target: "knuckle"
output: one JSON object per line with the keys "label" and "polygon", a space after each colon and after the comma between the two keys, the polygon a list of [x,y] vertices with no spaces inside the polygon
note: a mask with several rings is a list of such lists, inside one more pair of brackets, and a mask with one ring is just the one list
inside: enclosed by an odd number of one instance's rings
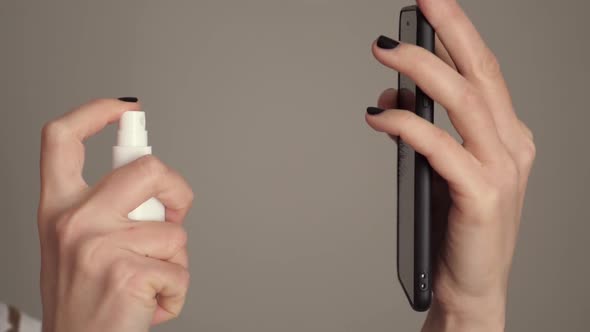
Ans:
{"label": "knuckle", "polygon": [[187,187],[182,196],[182,202],[180,206],[187,209],[191,207],[193,203],[195,196],[195,195],[192,189],[187,185]]}
{"label": "knuckle", "polygon": [[400,113],[399,111],[397,122],[401,124],[402,127],[404,127],[408,126],[411,122],[415,120],[416,115],[413,113],[409,111],[401,111]]}
{"label": "knuckle", "polygon": [[475,88],[468,84],[466,84],[463,89],[463,90],[460,95],[459,100],[459,105],[464,105],[464,107],[469,108],[473,108],[478,107],[480,106],[482,102],[481,97],[478,92]]}
{"label": "knuckle", "polygon": [[531,139],[527,139],[524,143],[521,149],[520,155],[520,159],[523,167],[529,168],[533,163],[536,157],[536,146],[533,140]]}
{"label": "knuckle", "polygon": [[534,140],[534,133],[532,131],[523,121],[519,120],[525,134],[531,141]]}
{"label": "knuckle", "polygon": [[483,196],[482,202],[486,202],[485,204],[489,206],[496,206],[496,201],[497,203],[500,199],[501,195],[501,191],[499,190],[499,186],[494,185],[490,185],[485,188],[487,189],[483,190],[482,198]]}
{"label": "knuckle", "polygon": [[190,273],[188,269],[182,268],[179,273],[179,278],[181,287],[183,291],[183,295],[185,295],[187,293],[190,283]]}
{"label": "knuckle", "polygon": [[495,78],[501,75],[501,70],[499,62],[497,58],[494,53],[489,50],[487,50],[474,67],[474,71],[476,75],[482,78]]}
{"label": "knuckle", "polygon": [[105,240],[101,237],[96,237],[84,241],[76,251],[74,264],[75,264],[77,270],[83,273],[83,274],[92,275],[96,274],[100,268],[98,263],[99,261],[98,254],[103,246]]}
{"label": "knuckle", "polygon": [[138,168],[141,175],[148,177],[159,177],[167,172],[167,166],[156,157],[152,155],[148,155],[141,158],[136,161],[137,168]]}
{"label": "knuckle", "polygon": [[174,278],[176,283],[177,283],[179,294],[182,297],[186,297],[190,284],[190,273],[188,269],[182,267],[177,269],[174,273]]}
{"label": "knuckle", "polygon": [[175,237],[176,246],[179,248],[180,248],[184,247],[187,243],[188,239],[188,235],[186,230],[181,226],[178,226]]}
{"label": "knuckle", "polygon": [[401,70],[405,71],[407,75],[413,77],[419,75],[420,67],[416,66],[415,63],[428,64],[432,63],[433,55],[431,54],[423,48],[412,44],[403,44],[399,47],[399,55],[392,58],[392,60],[396,62],[396,66],[399,66]]}
{"label": "knuckle", "polygon": [[390,67],[394,68],[408,76],[413,77],[416,71],[417,67],[412,65],[414,59],[420,55],[419,53],[420,51],[418,47],[409,43],[405,43],[401,42],[395,49],[395,52],[388,53],[384,59],[385,64]]}
{"label": "knuckle", "polygon": [[505,195],[516,191],[518,185],[519,173],[517,166],[510,156],[506,161],[502,162],[500,166],[496,171],[493,181],[494,185],[493,186],[501,195]]}
{"label": "knuckle", "polygon": [[117,289],[126,290],[130,289],[130,286],[137,286],[141,284],[145,279],[145,273],[134,269],[128,260],[123,258],[118,258],[112,262],[108,271],[108,279],[113,286]]}
{"label": "knuckle", "polygon": [[474,215],[470,216],[473,221],[482,224],[480,223],[496,222],[495,218],[498,214],[501,204],[503,194],[499,187],[493,183],[487,185],[483,188],[480,188],[477,192],[478,199],[474,203],[472,211],[475,211]]}
{"label": "knuckle", "polygon": [[45,124],[42,129],[42,142],[45,144],[57,144],[67,135],[68,131],[66,126],[60,119],[55,119]]}
{"label": "knuckle", "polygon": [[519,171],[515,163],[513,162],[507,164],[503,172],[505,174],[502,178],[505,180],[500,182],[503,185],[502,188],[511,191],[517,187],[519,175]]}
{"label": "knuckle", "polygon": [[445,130],[439,127],[434,126],[433,129],[433,136],[435,140],[436,143],[440,143],[442,145],[447,145],[452,139],[452,138],[449,133]]}
{"label": "knuckle", "polygon": [[81,226],[85,218],[82,209],[76,208],[68,211],[63,214],[59,217],[55,223],[55,232],[58,244],[66,246],[75,241],[75,240],[79,235]]}
{"label": "knuckle", "polygon": [[407,60],[412,59],[418,58],[417,61],[422,60],[424,60],[424,55],[421,51],[421,48],[413,44],[409,43],[405,44],[402,44],[400,48],[399,47],[400,53],[399,51],[400,55],[398,58],[406,63],[407,63]]}
{"label": "knuckle", "polygon": [[145,270],[134,268],[128,260],[122,259],[118,259],[112,266],[108,278],[108,282],[111,288],[117,292],[140,300],[147,301],[153,296],[150,291],[146,291],[150,285],[150,278],[147,271]]}
{"label": "knuckle", "polygon": [[70,238],[72,233],[70,224],[69,219],[67,216],[60,216],[56,221],[54,225],[54,230],[56,238],[58,244],[61,244],[65,242],[65,240]]}
{"label": "knuckle", "polygon": [[181,194],[180,197],[182,199],[183,207],[191,206],[192,202],[194,201],[195,195],[190,185],[184,177],[179,173],[172,169],[168,169],[168,173],[178,181],[179,185],[178,187]]}
{"label": "knuckle", "polygon": [[176,289],[178,300],[174,304],[169,306],[167,310],[173,318],[178,317],[183,309],[185,300],[188,292],[190,281],[190,272],[186,269],[182,268],[177,270],[174,274],[175,281],[176,285]]}
{"label": "knuckle", "polygon": [[407,139],[408,131],[411,130],[412,122],[416,116],[415,114],[409,111],[401,111],[397,116],[396,122],[398,123],[399,127],[399,137],[401,137],[404,141]]}
{"label": "knuckle", "polygon": [[169,245],[172,252],[177,252],[187,244],[188,236],[186,231],[182,226],[178,225],[174,225],[170,234],[167,238],[168,244]]}
{"label": "knuckle", "polygon": [[182,309],[182,307],[181,306],[177,306],[175,307],[166,309],[169,314],[169,317],[173,319],[175,319],[179,317],[181,313]]}
{"label": "knuckle", "polygon": [[431,138],[433,143],[428,150],[422,153],[425,157],[429,158],[433,156],[438,151],[444,151],[450,146],[453,139],[448,132],[441,128],[433,126],[432,131],[432,136]]}
{"label": "knuckle", "polygon": [[187,193],[187,200],[191,205],[195,198],[195,194],[193,190],[189,186]]}

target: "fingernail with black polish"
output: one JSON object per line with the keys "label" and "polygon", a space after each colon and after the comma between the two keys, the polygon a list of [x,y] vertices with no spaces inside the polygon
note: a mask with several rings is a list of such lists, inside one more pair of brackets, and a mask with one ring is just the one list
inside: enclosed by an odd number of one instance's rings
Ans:
{"label": "fingernail with black polish", "polygon": [[126,102],[134,103],[138,102],[138,98],[134,97],[121,97],[117,99],[124,102]]}
{"label": "fingernail with black polish", "polygon": [[368,107],[367,109],[367,113],[370,115],[378,115],[386,110],[380,108],[374,107]]}
{"label": "fingernail with black polish", "polygon": [[393,49],[399,45],[399,42],[390,38],[386,36],[381,35],[377,40],[377,46],[382,49],[386,49],[388,50]]}

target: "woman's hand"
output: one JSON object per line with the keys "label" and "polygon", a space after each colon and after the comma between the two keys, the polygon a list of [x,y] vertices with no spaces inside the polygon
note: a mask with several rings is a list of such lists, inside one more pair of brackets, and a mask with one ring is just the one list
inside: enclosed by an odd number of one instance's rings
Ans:
{"label": "woman's hand", "polygon": [[[84,158],[83,140],[99,131],[108,124],[119,119],[124,111],[139,109],[139,104],[112,99],[104,99],[89,103],[47,124],[43,129],[41,155],[41,193],[38,214],[38,223],[42,257],[41,282],[44,332],[114,331],[129,332],[147,331],[150,326],[176,317],[182,309],[189,281],[189,274],[187,269],[186,234],[181,224],[192,203],[193,193],[182,177],[153,157],[148,155],[114,171],[93,187],[89,187],[82,177]],[[131,222],[126,215],[150,197],[157,197],[166,207],[166,222]]]}
{"label": "woman's hand", "polygon": [[[434,198],[434,228],[446,226],[438,252],[433,282],[434,301],[423,331],[500,331],[504,329],[507,285],[529,173],[535,156],[535,148],[531,131],[516,117],[509,93],[494,55],[488,48],[468,18],[454,0],[419,0],[418,5],[438,34],[437,56],[419,47],[401,43],[381,36],[373,45],[373,53],[381,63],[408,76],[426,93],[445,108],[453,125],[464,141],[460,144],[450,134],[406,110],[396,110],[396,91],[386,90],[378,101],[379,110],[371,107],[365,119],[372,128],[400,138],[428,159],[435,172],[434,191],[440,194]],[[439,174],[443,181],[435,181]]]}

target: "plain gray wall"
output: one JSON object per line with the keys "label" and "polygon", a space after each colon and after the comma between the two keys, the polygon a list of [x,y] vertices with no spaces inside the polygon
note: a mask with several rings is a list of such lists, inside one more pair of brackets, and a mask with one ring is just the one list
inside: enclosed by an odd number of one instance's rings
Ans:
{"label": "plain gray wall", "polygon": [[[0,298],[38,316],[41,310],[38,292],[39,251],[35,220],[38,189],[39,130],[44,122],[79,104],[95,97],[133,95],[140,97],[148,114],[148,124],[155,153],[184,174],[197,193],[197,202],[186,223],[190,238],[192,285],[183,316],[156,331],[417,331],[424,315],[411,312],[395,276],[395,147],[388,139],[369,130],[363,119],[365,107],[374,104],[380,91],[396,84],[396,74],[380,66],[371,56],[369,43],[381,33],[397,36],[397,12],[408,2],[385,0],[363,1],[310,0],[300,1],[49,1],[5,0],[0,2],[0,167],[2,224],[0,230]],[[586,1],[461,1],[501,62],[519,114],[535,132],[538,156],[531,179],[511,281],[508,314],[508,331],[587,331],[590,324],[588,268],[590,221],[587,189],[590,182],[587,129],[590,118],[587,97],[590,53],[587,17],[590,7]],[[115,130],[111,128],[88,142],[86,178],[93,183],[108,171]],[[439,111],[436,121],[449,128],[447,118]]]}

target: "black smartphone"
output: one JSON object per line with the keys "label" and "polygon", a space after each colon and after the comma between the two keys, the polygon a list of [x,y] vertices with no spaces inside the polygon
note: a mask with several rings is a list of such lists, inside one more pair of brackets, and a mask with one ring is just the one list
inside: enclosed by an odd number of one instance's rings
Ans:
{"label": "black smartphone", "polygon": [[[432,296],[431,285],[432,262],[431,253],[431,184],[432,170],[426,158],[415,151],[400,138],[398,146],[397,193],[397,264],[398,278],[413,309],[417,311],[426,311],[430,306]],[[432,27],[421,13],[417,6],[409,6],[402,9],[400,13],[399,26],[399,40],[405,43],[414,44],[434,52],[435,35]],[[408,110],[429,121],[433,122],[433,101],[419,89],[410,78],[400,73],[398,77],[398,108]]]}

